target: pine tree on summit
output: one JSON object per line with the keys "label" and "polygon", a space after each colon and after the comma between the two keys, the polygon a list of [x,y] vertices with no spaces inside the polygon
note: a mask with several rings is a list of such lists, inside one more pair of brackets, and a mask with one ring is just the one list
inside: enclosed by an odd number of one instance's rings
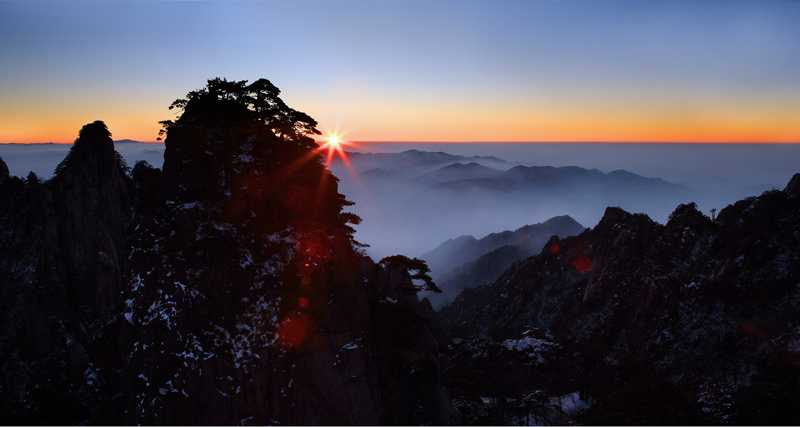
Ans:
{"label": "pine tree on summit", "polygon": [[[390,273],[394,270],[399,269],[410,274],[411,280],[422,280],[424,285],[416,285],[412,283],[402,283],[396,286],[395,289],[406,295],[413,295],[421,291],[432,291],[436,293],[442,293],[442,290],[438,288],[429,275],[430,270],[425,261],[417,258],[412,259],[402,255],[396,255],[382,258],[375,267],[388,270]],[[416,273],[411,274],[412,270]]]}
{"label": "pine tree on summit", "polygon": [[[262,78],[252,82],[215,78],[207,80],[206,86],[174,101],[169,108],[179,110],[178,118],[159,122],[164,126],[159,135],[170,135],[166,142],[164,177],[170,187],[165,195],[180,193],[188,201],[207,197],[228,201],[225,212],[247,215],[252,211],[259,212],[268,200],[272,207],[261,212],[260,220],[276,224],[290,220],[297,223],[334,226],[352,243],[361,246],[353,238],[355,231],[349,224],[359,224],[360,218],[354,214],[341,211],[351,204],[337,190],[338,179],[326,169],[313,136],[321,134],[314,119],[302,112],[290,108],[279,96],[281,91],[268,80]],[[243,167],[242,159],[248,159],[249,166]],[[180,176],[193,178],[183,183]],[[202,141],[219,141],[204,145]]]}
{"label": "pine tree on summit", "polygon": [[237,121],[249,121],[267,126],[279,139],[308,143],[312,141],[309,135],[321,135],[320,131],[316,129],[317,122],[306,114],[288,107],[279,96],[281,91],[268,80],[261,78],[249,85],[247,80],[237,81],[229,81],[223,78],[209,79],[205,88],[189,92],[186,98],[177,99],[170,105],[170,109],[177,108],[184,111],[177,121],[167,120],[159,122],[165,127],[158,133],[162,137],[170,127],[181,121],[190,122],[197,121],[214,122]]}

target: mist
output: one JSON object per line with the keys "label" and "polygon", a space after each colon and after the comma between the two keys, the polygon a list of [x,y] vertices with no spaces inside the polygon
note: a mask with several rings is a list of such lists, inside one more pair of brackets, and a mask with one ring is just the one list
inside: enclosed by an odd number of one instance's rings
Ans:
{"label": "mist", "polygon": [[[513,143],[427,144],[383,143],[359,146],[358,154],[349,156],[355,175],[336,159],[330,167],[340,179],[340,191],[357,204],[351,209],[363,219],[356,236],[362,242],[370,245],[366,252],[376,258],[399,253],[418,256],[433,249],[445,241],[463,235],[478,237],[545,221],[555,216],[568,215],[587,227],[593,227],[601,219],[606,207],[617,206],[631,212],[647,214],[651,219],[664,224],[678,204],[694,202],[707,215],[745,197],[754,196],[773,188],[782,189],[797,170],[795,159],[800,157],[800,144],[606,144],[602,143],[538,144]],[[553,166],[557,168],[572,166],[605,174],[620,170],[628,171],[639,176],[617,176],[602,184],[603,177],[586,176],[584,180],[571,175],[581,175],[585,171],[576,170],[551,178],[565,182],[509,182],[500,177],[472,177],[468,174],[449,182],[434,182],[424,179],[431,172],[456,163],[460,164],[475,163],[504,173],[516,166]],[[398,155],[412,149],[424,150],[430,154],[427,158]],[[446,160],[442,153],[463,157]]]}
{"label": "mist", "polygon": [[800,154],[800,144],[648,143],[362,143],[352,151],[378,153],[400,152],[413,149],[467,156],[493,156],[520,164],[546,166],[576,166],[608,172],[621,169],[647,177],[661,178],[671,182],[680,183],[710,181],[728,180],[741,186],[768,185],[783,187],[797,170],[797,159]]}
{"label": "mist", "polygon": [[[38,144],[22,144],[10,143],[8,144],[0,144],[0,156],[8,166],[10,175],[24,178],[32,171],[41,179],[50,179],[53,175],[55,168],[66,156],[73,144],[42,143]],[[145,143],[127,140],[114,141],[114,147],[123,157],[128,165],[132,167],[136,161],[145,160],[154,167],[161,168],[163,164],[163,156],[165,149],[164,143]]]}
{"label": "mist", "polygon": [[[556,216],[569,215],[585,227],[595,226],[608,206],[618,206],[631,212],[647,214],[653,220],[664,224],[678,204],[694,202],[707,215],[745,197],[758,195],[771,188],[783,188],[797,170],[796,159],[800,158],[800,144],[735,144],[485,143],[373,143],[347,148],[352,171],[336,157],[329,167],[340,180],[340,191],[357,204],[349,209],[364,220],[356,229],[357,241],[370,245],[365,251],[375,259],[394,254],[420,256],[448,240],[464,235],[478,237],[541,222]],[[70,149],[70,144],[2,144],[0,155],[6,162],[12,175],[24,177],[31,171],[47,180]],[[114,145],[130,166],[142,159],[159,168],[163,165],[164,143],[118,142]],[[515,166],[553,166],[557,168],[572,166],[601,173],[606,177],[575,169],[550,171],[546,182],[506,175]],[[616,170],[628,171],[639,176],[607,175]],[[446,168],[457,164],[474,164],[472,168]],[[407,150],[423,150],[410,156]]]}

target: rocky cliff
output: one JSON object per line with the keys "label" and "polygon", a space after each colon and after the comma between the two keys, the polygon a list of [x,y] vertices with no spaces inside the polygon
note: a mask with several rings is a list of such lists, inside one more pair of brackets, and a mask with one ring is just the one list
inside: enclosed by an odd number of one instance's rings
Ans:
{"label": "rocky cliff", "polygon": [[[4,320],[2,356],[4,381],[2,392],[12,408],[4,408],[12,419],[21,422],[75,423],[96,413],[98,422],[113,422],[109,405],[118,398],[119,360],[116,325],[119,316],[125,259],[129,250],[124,233],[130,216],[128,200],[129,177],[125,175],[126,166],[114,149],[110,134],[101,121],[84,126],[66,158],[58,167],[54,178],[42,184],[33,173],[24,181],[12,177],[3,183],[2,229],[4,234],[2,251]],[[45,411],[53,405],[59,410]]]}
{"label": "rocky cliff", "polygon": [[0,414],[6,422],[65,424],[454,424],[459,420],[441,384],[438,358],[439,344],[431,331],[431,320],[415,296],[398,295],[384,271],[359,252],[350,225],[359,219],[343,210],[349,204],[337,190],[337,179],[324,167],[311,137],[316,124],[310,117],[284,106],[275,87],[263,79],[250,84],[215,79],[177,104],[184,111],[179,120],[168,124],[163,172],[140,162],[128,175],[102,121],[87,125],[51,181],[2,179],[2,314],[3,330],[0,351],[3,403]]}
{"label": "rocky cliff", "polygon": [[433,250],[422,255],[431,269],[431,274],[437,281],[438,286],[443,292],[439,294],[428,293],[424,294],[437,309],[451,302],[463,289],[491,283],[514,263],[530,256],[537,254],[552,235],[565,237],[578,234],[586,229],[569,216],[557,216],[540,223],[524,226],[515,230],[492,233],[480,239],[468,235],[446,241]]}
{"label": "rocky cliff", "polygon": [[640,424],[685,423],[791,423],[798,415],[794,402],[800,395],[800,321],[800,198],[797,193],[800,175],[796,175],[783,191],[771,191],[724,208],[714,222],[691,204],[678,206],[665,226],[654,222],[645,216],[610,207],[596,227],[570,239],[552,239],[539,255],[513,266],[491,285],[466,291],[440,313],[451,334],[461,338],[453,348],[448,370],[449,381],[466,395],[477,391],[464,383],[464,362],[488,348],[523,348],[529,355],[515,361],[511,354],[486,363],[493,366],[504,362],[528,382],[517,383],[518,400],[538,390],[540,398],[578,392],[586,404],[594,403],[579,420],[589,423]]}

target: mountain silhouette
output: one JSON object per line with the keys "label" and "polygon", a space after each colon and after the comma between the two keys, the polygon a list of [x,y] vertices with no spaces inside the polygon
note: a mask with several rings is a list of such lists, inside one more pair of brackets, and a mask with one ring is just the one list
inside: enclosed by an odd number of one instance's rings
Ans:
{"label": "mountain silhouette", "polygon": [[[798,380],[797,332],[800,306],[796,288],[800,278],[800,174],[795,175],[783,191],[775,190],[728,205],[713,222],[691,203],[677,206],[664,226],[645,216],[610,207],[596,226],[570,238],[552,238],[538,255],[515,264],[491,284],[464,291],[438,314],[454,340],[445,362],[445,382],[452,390],[466,422],[491,422],[476,415],[481,406],[470,402],[470,396],[498,396],[504,410],[482,409],[493,413],[489,419],[520,423],[574,422],[592,424],[791,424],[797,416]],[[567,409],[553,401],[571,401],[583,410]]]}
{"label": "mountain silhouette", "polygon": [[539,253],[546,242],[553,236],[567,236],[580,234],[585,228],[568,216],[553,217],[542,223],[524,226],[516,230],[490,234],[480,239],[468,235],[446,241],[433,250],[422,255],[430,267],[431,273],[444,293],[438,294],[429,293],[425,295],[436,309],[451,301],[465,288],[471,288],[493,282],[497,277],[514,263],[527,257]]}
{"label": "mountain silhouette", "polygon": [[310,135],[317,134],[314,119],[283,104],[277,88],[263,78],[252,83],[216,79],[172,104],[182,112],[176,121],[164,121],[166,139],[163,171],[140,161],[130,170],[116,151],[104,122],[86,124],[52,179],[42,182],[32,173],[27,180],[8,176],[0,166],[0,278],[0,396],[2,420],[12,424],[292,424],[296,425],[459,424],[459,417],[440,381],[438,333],[431,321],[432,309],[407,290],[412,278],[405,270],[384,268],[362,254],[352,227],[361,219],[344,209],[351,205],[338,190],[336,178],[326,169]]}
{"label": "mountain silhouette", "polygon": [[485,166],[475,162],[468,163],[455,163],[427,173],[414,178],[414,181],[422,185],[428,185],[466,179],[475,179],[493,177],[501,175],[502,171]]}
{"label": "mountain silhouette", "polygon": [[574,166],[555,167],[523,165],[488,157],[467,157],[438,152],[410,150],[400,153],[353,153],[349,158],[357,175],[353,176],[338,157],[333,159],[331,169],[339,176],[341,190],[356,202],[352,212],[368,220],[358,226],[358,238],[371,243],[367,252],[374,256],[386,256],[399,247],[403,252],[420,256],[429,249],[430,241],[444,241],[455,236],[467,234],[478,235],[544,221],[555,216],[568,215],[581,224],[592,226],[600,220],[606,207],[617,206],[631,212],[645,213],[658,222],[665,223],[676,205],[694,202],[707,214],[736,200],[757,194],[765,188],[731,188],[719,190],[682,185],[621,170],[606,172]]}

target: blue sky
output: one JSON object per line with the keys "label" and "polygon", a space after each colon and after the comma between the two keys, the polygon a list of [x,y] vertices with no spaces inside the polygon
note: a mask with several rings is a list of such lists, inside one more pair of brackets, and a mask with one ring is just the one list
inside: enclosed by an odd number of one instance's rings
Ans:
{"label": "blue sky", "polygon": [[238,80],[266,77],[281,89],[287,104],[318,119],[321,129],[356,140],[387,141],[733,141],[800,142],[800,2],[755,0],[635,1],[586,0],[536,1],[301,1],[58,1],[0,1],[0,142],[72,142],[83,123],[105,119],[116,139],[154,140],[158,130],[157,121],[171,117],[169,103],[217,76]]}

